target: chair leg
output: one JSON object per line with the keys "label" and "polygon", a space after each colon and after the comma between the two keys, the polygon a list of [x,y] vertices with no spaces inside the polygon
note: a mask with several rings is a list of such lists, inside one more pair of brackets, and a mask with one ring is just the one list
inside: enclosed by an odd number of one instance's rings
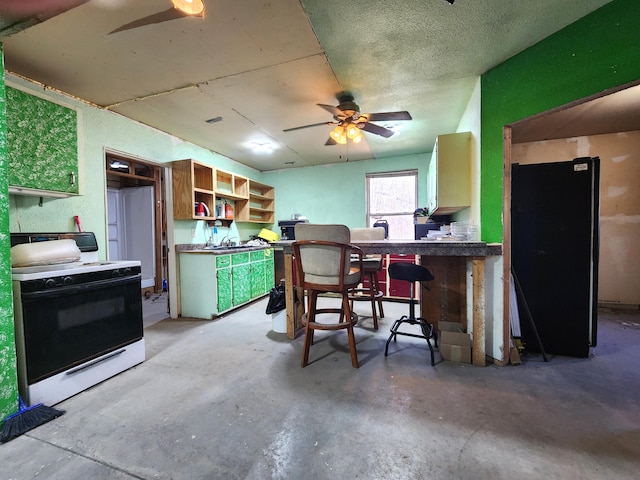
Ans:
{"label": "chair leg", "polygon": [[371,305],[374,330],[378,330],[377,302],[375,297],[377,293],[377,288],[374,282],[375,272],[366,272],[369,282],[369,288],[371,299]]}
{"label": "chair leg", "polygon": [[[379,285],[377,276],[377,272],[373,272],[371,276],[372,282],[374,286],[374,291],[376,294],[379,290],[380,292]],[[382,301],[382,297],[377,300],[379,315],[380,318],[384,318],[384,313]]]}
{"label": "chair leg", "polygon": [[308,365],[309,354],[310,346],[313,344],[314,330],[310,325],[315,321],[315,315],[317,299],[317,291],[308,291],[308,300],[307,321],[305,327],[305,333],[301,365],[302,369]]}
{"label": "chair leg", "polygon": [[359,368],[356,346],[355,337],[351,315],[351,311],[349,307],[349,301],[347,293],[343,293],[342,298],[343,309],[346,317],[346,321],[350,324],[347,328],[349,346],[352,365],[355,368]]}
{"label": "chair leg", "polygon": [[401,324],[406,318],[404,315],[401,319],[396,320],[392,326],[390,330],[391,331],[390,335],[387,340],[385,347],[385,356],[389,355],[388,354],[388,348],[389,344],[392,339],[397,340],[397,333],[398,329]]}

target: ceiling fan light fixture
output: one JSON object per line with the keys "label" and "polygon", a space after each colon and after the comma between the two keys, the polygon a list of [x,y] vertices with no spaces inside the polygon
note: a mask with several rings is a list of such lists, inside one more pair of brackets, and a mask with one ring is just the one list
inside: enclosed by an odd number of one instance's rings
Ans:
{"label": "ceiling fan light fixture", "polygon": [[346,128],[342,125],[337,125],[330,133],[330,137],[339,144],[345,144],[347,141],[347,137]]}
{"label": "ceiling fan light fixture", "polygon": [[204,9],[204,5],[202,0],[171,0],[173,4],[174,8],[178,9],[188,15],[198,15],[202,13]]}
{"label": "ceiling fan light fixture", "polygon": [[361,135],[360,130],[357,125],[353,124],[354,123],[349,123],[346,128],[347,130],[347,137],[353,140],[357,137]]}

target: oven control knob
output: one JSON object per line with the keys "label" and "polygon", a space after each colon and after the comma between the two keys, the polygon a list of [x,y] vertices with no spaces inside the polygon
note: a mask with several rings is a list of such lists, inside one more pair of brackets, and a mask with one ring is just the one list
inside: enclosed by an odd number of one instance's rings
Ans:
{"label": "oven control knob", "polygon": [[56,283],[54,279],[53,278],[49,278],[44,281],[44,287],[47,288],[52,288],[56,286]]}
{"label": "oven control knob", "polygon": [[69,276],[65,276],[67,277],[64,277],[62,282],[64,286],[72,285],[74,282],[73,278]]}
{"label": "oven control knob", "polygon": [[131,275],[131,268],[129,267],[125,267],[123,271],[123,275],[126,276]]}

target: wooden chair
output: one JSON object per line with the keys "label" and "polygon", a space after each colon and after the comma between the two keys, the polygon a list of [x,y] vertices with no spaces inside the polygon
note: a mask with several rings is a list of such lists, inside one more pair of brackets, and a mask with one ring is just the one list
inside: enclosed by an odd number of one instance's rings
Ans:
{"label": "wooden chair", "polygon": [[[354,301],[367,301],[371,302],[373,323],[374,329],[378,330],[378,310],[380,318],[384,317],[384,312],[382,302],[383,292],[379,289],[378,274],[382,269],[383,263],[382,255],[376,254],[371,255],[365,255],[363,258],[363,280],[367,280],[368,285],[352,289],[349,296],[352,310]],[[351,241],[364,240],[385,240],[385,229],[382,227],[374,227],[372,228],[351,228]]]}
{"label": "wooden chair", "polygon": [[[302,321],[305,325],[304,343],[301,366],[304,368],[308,365],[309,351],[313,341],[315,330],[347,330],[352,365],[355,369],[359,367],[353,328],[357,321],[357,316],[351,312],[348,296],[349,290],[356,287],[361,282],[362,262],[362,251],[357,247],[350,245],[350,232],[347,226],[300,223],[294,227],[296,241],[291,245],[296,262],[297,285],[307,291],[308,304],[306,313],[302,316]],[[341,308],[317,308],[317,298],[320,293],[336,293],[342,296]],[[325,314],[339,314],[337,320],[333,322],[325,321]],[[352,266],[351,254],[356,254],[359,259],[356,266]],[[322,314],[322,322],[318,321],[317,314]]]}

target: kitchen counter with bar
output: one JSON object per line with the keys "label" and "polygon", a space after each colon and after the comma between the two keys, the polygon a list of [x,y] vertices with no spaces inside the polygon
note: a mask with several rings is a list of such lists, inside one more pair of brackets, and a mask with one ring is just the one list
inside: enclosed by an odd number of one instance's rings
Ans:
{"label": "kitchen counter with bar", "polygon": [[[382,240],[378,241],[353,241],[352,244],[361,248],[364,254],[387,254],[416,255],[420,257],[419,263],[426,267],[433,273],[435,280],[429,283],[430,292],[421,287],[420,298],[421,316],[433,324],[436,329],[439,320],[458,321],[472,333],[472,361],[474,365],[485,365],[485,260],[487,256],[502,256],[502,245],[468,241],[463,242],[418,240]],[[303,291],[294,296],[294,283],[292,241],[280,241],[270,244],[275,247],[282,247],[284,254],[285,282],[287,321],[287,336],[291,339],[295,338],[302,330],[299,320],[304,312],[304,302],[294,302],[294,298],[303,298]],[[470,300],[467,298],[467,266],[471,271],[472,292]],[[467,325],[467,305],[470,301],[471,309],[471,325]]]}

